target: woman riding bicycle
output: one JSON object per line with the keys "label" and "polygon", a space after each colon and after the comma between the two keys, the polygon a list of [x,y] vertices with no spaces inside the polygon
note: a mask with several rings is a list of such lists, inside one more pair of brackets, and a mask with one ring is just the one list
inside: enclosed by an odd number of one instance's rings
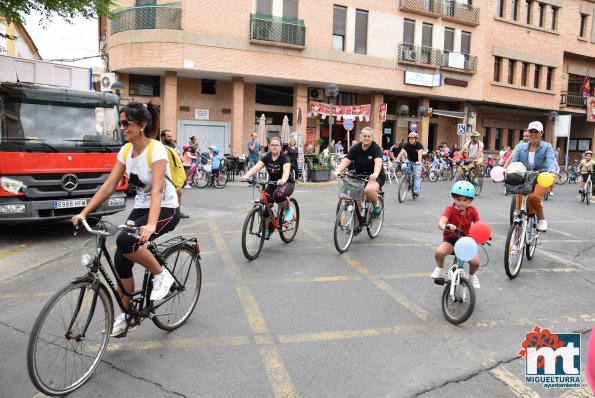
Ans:
{"label": "woman riding bicycle", "polygon": [[[282,146],[280,137],[274,137],[270,140],[269,151],[240,179],[247,182],[265,166],[269,176],[269,182],[276,182],[276,186],[272,184],[267,186],[267,193],[284,211],[285,216],[283,221],[287,222],[291,221],[293,217],[293,210],[289,205],[289,198],[294,190],[294,180],[291,174],[291,162],[288,156],[282,153]],[[265,234],[269,233],[268,225],[270,220],[266,217],[266,225]]]}
{"label": "woman riding bicycle", "polygon": [[[541,140],[543,133],[543,126],[541,122],[537,121],[532,121],[527,128],[529,135],[529,142],[519,145],[516,149],[512,158],[511,163],[520,162],[530,171],[548,172],[555,173],[555,166],[552,147],[551,144]],[[549,189],[536,184],[534,190],[527,198],[527,209],[529,214],[537,214],[538,221],[537,229],[542,232],[547,231],[547,225],[541,201],[545,196]],[[517,195],[516,206],[516,210],[520,210],[521,204],[520,195]]]}
{"label": "woman riding bicycle", "polygon": [[381,207],[378,198],[378,194],[385,181],[385,174],[383,168],[383,151],[381,147],[373,141],[373,130],[369,127],[364,127],[360,134],[361,142],[351,147],[347,155],[332,173],[333,177],[341,173],[349,167],[352,162],[354,163],[355,173],[358,174],[368,175],[369,179],[364,189],[364,194],[374,207],[373,212],[375,216],[381,215]]}
{"label": "woman riding bicycle", "polygon": [[[117,247],[114,257],[115,267],[121,279],[122,287],[128,292],[133,292],[135,288],[134,277],[132,271],[133,263],[139,263],[154,275],[153,284],[150,300],[154,301],[162,299],[167,295],[174,280],[170,273],[162,267],[147,248],[143,244],[174,229],[180,219],[180,215],[176,189],[171,179],[166,150],[161,142],[152,140],[157,136],[159,123],[159,107],[152,103],[146,104],[131,102],[121,110],[118,124],[126,141],[132,145],[132,150],[125,151],[125,146],[120,150],[110,175],[88,204],[79,214],[72,217],[72,223],[76,226],[80,220],[85,218],[102,203],[110,197],[126,173],[138,188],[134,208],[128,217],[136,226],[140,226],[139,237],[135,238],[122,231],[117,239]],[[115,320],[112,332],[112,337],[119,337],[126,329],[125,313],[121,313]],[[124,295],[121,300],[127,307],[131,299]],[[152,148],[152,155],[147,154],[148,148]],[[148,165],[148,159],[152,159],[152,164]],[[124,152],[128,153],[124,160]]]}

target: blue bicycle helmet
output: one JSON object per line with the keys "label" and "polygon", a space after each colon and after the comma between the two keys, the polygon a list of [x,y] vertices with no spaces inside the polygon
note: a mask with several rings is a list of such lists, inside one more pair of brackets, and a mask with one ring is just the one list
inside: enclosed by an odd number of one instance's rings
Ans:
{"label": "blue bicycle helmet", "polygon": [[464,196],[468,197],[472,199],[475,197],[475,189],[474,185],[467,181],[459,181],[455,183],[454,183],[451,189],[451,196],[455,195]]}
{"label": "blue bicycle helmet", "polygon": [[213,147],[212,150],[212,151],[214,154],[218,154],[220,151],[217,147]]}

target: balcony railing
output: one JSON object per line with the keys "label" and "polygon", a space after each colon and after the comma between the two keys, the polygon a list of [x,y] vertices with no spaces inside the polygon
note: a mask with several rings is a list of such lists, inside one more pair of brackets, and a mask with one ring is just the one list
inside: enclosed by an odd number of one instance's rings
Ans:
{"label": "balcony railing", "polygon": [[586,109],[587,107],[587,98],[581,93],[561,93],[561,105],[565,107],[571,108]]}
{"label": "balcony railing", "polygon": [[178,6],[166,5],[168,6],[141,6],[128,8],[114,12],[114,16],[110,22],[110,35],[124,31],[130,30],[153,29],[170,29],[181,30],[181,17],[182,9]]}
{"label": "balcony railing", "polygon": [[267,41],[273,43],[284,44],[301,47],[305,46],[306,27],[304,25],[302,20],[286,20],[281,18],[256,14],[251,14],[250,25],[250,40]]}
{"label": "balcony railing", "polygon": [[442,51],[437,49],[405,43],[399,43],[398,50],[398,60],[401,62],[406,62],[424,64],[435,66],[437,67],[442,65]]}
{"label": "balcony railing", "polygon": [[459,69],[476,72],[477,70],[477,63],[478,57],[466,54],[443,51],[442,64],[441,66],[450,68]]}
{"label": "balcony railing", "polygon": [[472,25],[479,25],[479,9],[467,4],[458,2],[454,0],[399,0],[399,9],[401,10],[414,12],[427,15],[442,16],[461,23]]}

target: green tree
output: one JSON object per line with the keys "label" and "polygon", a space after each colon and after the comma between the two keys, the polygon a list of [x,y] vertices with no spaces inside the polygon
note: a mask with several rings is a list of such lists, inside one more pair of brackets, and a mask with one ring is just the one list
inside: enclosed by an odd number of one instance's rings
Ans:
{"label": "green tree", "polygon": [[[81,16],[88,19],[96,18],[99,16],[110,16],[110,8],[117,4],[112,0],[2,0],[0,3],[0,17],[4,18],[8,24],[24,25],[24,17],[34,12],[40,13],[42,17],[40,24],[45,29],[56,15],[69,23],[73,18]],[[11,37],[0,33],[1,37],[11,38]]]}

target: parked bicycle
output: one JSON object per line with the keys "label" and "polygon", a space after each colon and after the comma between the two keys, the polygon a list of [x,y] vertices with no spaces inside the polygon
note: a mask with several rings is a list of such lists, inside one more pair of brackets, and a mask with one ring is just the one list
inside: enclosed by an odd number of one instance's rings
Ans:
{"label": "parked bicycle", "polygon": [[520,271],[523,261],[523,254],[526,254],[527,259],[531,260],[534,256],[540,234],[537,228],[538,220],[536,214],[529,214],[527,210],[527,196],[533,192],[537,178],[538,172],[526,172],[524,179],[520,184],[513,186],[506,184],[510,193],[522,195],[520,211],[514,210],[513,204],[516,204],[516,195],[513,195],[511,207],[512,217],[511,225],[508,232],[505,246],[504,261],[505,272],[510,279],[516,278]]}
{"label": "parked bicycle", "polygon": [[373,205],[364,194],[364,188],[370,176],[364,175],[342,174],[338,176],[339,201],[334,230],[334,243],[336,248],[339,253],[343,253],[348,250],[352,242],[353,237],[358,235],[365,227],[370,238],[376,238],[379,234],[383,224],[384,212],[384,191],[378,191],[378,200],[380,201],[381,209],[380,214],[376,216],[373,213]]}
{"label": "parked bicycle", "polygon": [[247,183],[251,184],[259,190],[260,196],[258,200],[254,200],[254,205],[247,215],[242,228],[242,250],[245,257],[250,261],[257,258],[262,249],[265,240],[269,240],[274,231],[277,230],[282,241],[288,243],[294,239],[297,233],[299,225],[300,217],[298,202],[294,198],[290,198],[290,205],[293,211],[293,218],[289,221],[285,221],[285,209],[278,207],[275,210],[275,204],[267,194],[266,189],[269,184],[276,185],[274,181],[262,182],[250,181]]}
{"label": "parked bicycle", "polygon": [[402,167],[402,177],[399,183],[398,188],[398,199],[401,204],[404,201],[408,191],[413,195],[413,170],[411,165],[407,164]]}
{"label": "parked bicycle", "polygon": [[[465,322],[473,313],[476,301],[475,289],[469,281],[465,269],[465,264],[469,263],[460,259],[453,253],[454,259],[445,278],[438,278],[433,281],[437,284],[445,286],[441,301],[442,310],[446,320],[451,323],[456,325]],[[455,232],[459,238],[466,236],[463,231],[457,228]],[[486,257],[486,265],[489,260],[484,249]],[[490,245],[489,242],[485,242],[484,244]]]}
{"label": "parked bicycle", "polygon": [[[27,366],[29,375],[36,388],[46,395],[61,395],[71,393],[85,383],[99,366],[107,348],[114,320],[113,300],[110,291],[121,309],[126,315],[126,329],[123,335],[149,318],[159,328],[170,332],[183,325],[191,315],[198,301],[202,280],[199,244],[195,238],[188,239],[179,236],[158,244],[152,241],[146,245],[160,264],[170,272],[175,281],[166,297],[159,301],[150,301],[153,277],[149,271],[145,271],[141,290],[129,292],[124,289],[106,246],[106,238],[120,231],[124,231],[137,238],[139,229],[129,220],[126,225],[118,225],[112,232],[108,231],[106,222],[98,222],[98,229],[92,229],[87,220],[82,220],[82,224],[88,232],[97,235],[95,256],[84,254],[80,260],[89,270],[84,276],[75,279],[51,297],[38,315],[29,338],[27,354]],[[102,263],[103,254],[115,279],[114,283]],[[123,294],[131,299],[128,307],[124,306],[116,284]]]}

